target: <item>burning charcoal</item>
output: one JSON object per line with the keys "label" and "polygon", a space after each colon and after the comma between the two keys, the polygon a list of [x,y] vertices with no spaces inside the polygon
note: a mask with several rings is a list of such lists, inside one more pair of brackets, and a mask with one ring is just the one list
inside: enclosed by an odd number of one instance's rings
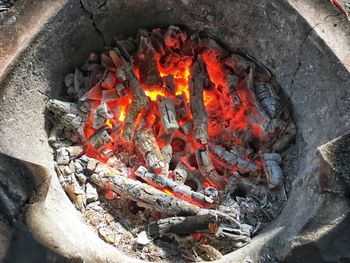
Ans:
{"label": "burning charcoal", "polygon": [[167,177],[169,170],[169,164],[172,158],[172,153],[173,153],[171,144],[168,144],[166,145],[160,149],[163,156],[164,164],[165,166],[162,172],[162,174],[166,175]]}
{"label": "burning charcoal", "polygon": [[217,204],[218,202],[219,194],[217,189],[213,187],[209,186],[204,189],[204,195],[208,196],[209,197],[215,201]]}
{"label": "burning charcoal", "polygon": [[184,124],[180,126],[181,131],[186,135],[190,134],[190,133],[193,129],[193,122],[190,120],[184,123]]}
{"label": "burning charcoal", "polygon": [[223,58],[223,63],[238,76],[241,77],[245,77],[248,72],[250,68],[255,68],[255,66],[253,62],[237,54],[232,54],[224,59]]}
{"label": "burning charcoal", "polygon": [[209,152],[208,148],[204,149],[197,149],[196,152],[196,158],[198,165],[199,170],[204,177],[215,187],[219,189],[224,185],[224,179],[217,173],[213,164],[210,158]]}
{"label": "burning charcoal", "polygon": [[164,79],[166,86],[166,88],[169,94],[175,95],[176,89],[174,82],[174,77],[171,75],[167,75]]}
{"label": "burning charcoal", "polygon": [[104,89],[110,90],[114,88],[116,80],[114,76],[110,72],[106,72],[105,77],[104,77],[102,82],[101,83],[101,87]]}
{"label": "burning charcoal", "polygon": [[110,70],[113,69],[115,70],[115,66],[112,59],[111,58],[111,57],[103,53],[101,55],[101,63],[105,68]]}
{"label": "burning charcoal", "polygon": [[164,99],[164,96],[161,101],[159,103],[159,109],[161,116],[162,123],[166,134],[173,134],[179,127],[178,123],[176,119],[176,114],[174,105],[171,98]]}
{"label": "burning charcoal", "polygon": [[140,166],[135,173],[136,175],[152,185],[157,188],[162,189],[166,188],[173,192],[175,196],[182,198],[183,196],[188,197],[185,199],[189,202],[200,206],[209,208],[214,201],[211,198],[199,193],[192,191],[188,186],[180,185],[164,176],[161,176],[151,172],[148,172],[146,168],[142,166]]}
{"label": "burning charcoal", "polygon": [[146,86],[153,88],[157,87],[161,87],[163,82],[159,74],[156,58],[156,52],[151,43],[151,40],[147,31],[141,30],[139,31],[140,37],[140,43],[139,48],[137,54],[137,59],[140,77],[140,82]]}
{"label": "burning charcoal", "polygon": [[280,104],[279,97],[276,92],[273,86],[269,83],[257,82],[259,83],[255,83],[255,87],[254,88],[257,99],[260,103],[262,108],[264,109],[267,114],[271,119],[275,118],[279,115],[281,107]]}
{"label": "burning charcoal", "polygon": [[125,84],[120,83],[119,82],[116,86],[117,93],[121,99],[122,98],[125,97],[127,95],[126,88],[124,85]]}
{"label": "burning charcoal", "polygon": [[98,199],[98,195],[97,191],[95,187],[89,183],[88,182],[85,186],[86,197],[86,201],[87,203],[91,203],[97,201]]}
{"label": "burning charcoal", "polygon": [[208,118],[206,110],[204,104],[203,94],[203,90],[205,86],[206,78],[206,72],[205,65],[202,58],[199,56],[196,62],[193,63],[190,70],[191,76],[189,83],[190,95],[190,107],[192,114],[193,118],[194,130],[193,135],[194,139],[199,140],[203,144],[207,144],[208,134]]}
{"label": "burning charcoal", "polygon": [[162,34],[161,29],[153,29],[150,36],[152,45],[159,55],[162,56],[165,54],[164,47],[163,35]]}
{"label": "burning charcoal", "polygon": [[186,96],[184,92],[182,92],[181,95],[176,95],[176,100],[175,107],[177,120],[183,119],[187,119],[189,115],[188,109],[187,107]]}
{"label": "burning charcoal", "polygon": [[110,136],[105,128],[102,128],[102,129],[95,131],[95,132],[89,139],[90,143],[92,144],[95,149],[100,149],[105,145],[112,141],[112,140],[111,136]]}
{"label": "burning charcoal", "polygon": [[83,97],[83,96],[89,89],[88,82],[88,78],[83,76],[83,73],[77,68],[75,68],[74,77],[74,86],[75,92],[79,98]]}
{"label": "burning charcoal", "polygon": [[161,66],[164,70],[169,70],[173,68],[181,59],[180,55],[174,51],[170,49],[166,49],[165,54],[160,58],[159,62]]}
{"label": "burning charcoal", "polygon": [[169,215],[185,214],[190,215],[194,215],[200,212],[202,210],[200,208],[185,201],[178,199],[175,197],[164,193],[148,185],[132,179],[126,177],[122,177],[117,175],[109,179],[96,174],[91,175],[91,180],[96,184],[104,188],[110,181],[109,186],[111,190],[126,198],[136,201],[140,206],[147,208],[153,209]]}
{"label": "burning charcoal", "polygon": [[180,184],[184,184],[187,179],[187,178],[190,174],[190,171],[183,163],[179,162],[173,172],[173,178],[172,178],[176,183]]}
{"label": "burning charcoal", "polygon": [[117,68],[116,76],[128,86],[132,97],[132,101],[128,108],[125,118],[124,123],[123,134],[122,136],[124,140],[130,141],[133,139],[136,120],[140,112],[148,107],[148,100],[144,92],[139,83],[134,70],[133,66],[130,61],[126,61],[121,55],[119,49],[115,49],[109,52],[114,64]]}
{"label": "burning charcoal", "polygon": [[94,112],[93,117],[94,115],[93,123],[93,127],[94,129],[98,129],[102,127],[105,123],[107,119],[112,119],[113,117],[113,115],[108,108],[106,103],[104,103],[99,106],[98,106]]}
{"label": "burning charcoal", "polygon": [[196,233],[201,232],[209,232],[209,224],[218,224],[218,216],[210,214],[204,215],[199,215],[184,217],[172,217],[155,221],[146,226],[146,231],[149,236],[154,239],[155,238],[161,237],[167,234],[172,234],[187,235]]}
{"label": "burning charcoal", "polygon": [[58,164],[60,164],[65,165],[69,163],[69,153],[67,149],[65,148],[61,148],[57,150],[56,155],[56,160]]}
{"label": "burning charcoal", "polygon": [[84,133],[83,135],[82,127],[87,119],[87,114],[83,113],[78,107],[77,105],[73,103],[65,102],[53,99],[50,99],[46,106],[47,110],[51,112],[53,115],[53,121],[61,123],[64,127],[73,129],[74,130],[78,131],[79,135],[83,138],[84,138]]}
{"label": "burning charcoal", "polygon": [[165,165],[164,164],[163,156],[162,155],[158,145],[151,129],[149,129],[139,128],[136,133],[135,140],[135,145],[137,149],[142,155],[145,161],[146,161],[147,167],[153,171],[158,171],[163,169]]}
{"label": "burning charcoal", "polygon": [[222,164],[225,168],[230,169],[234,168],[234,167],[238,168],[240,172],[245,173],[256,173],[258,170],[258,166],[253,162],[241,155],[243,154],[233,150],[229,151],[228,151],[223,147],[219,145],[212,144],[209,146],[212,153],[220,160],[222,160]]}
{"label": "burning charcoal", "polygon": [[[220,68],[221,66],[221,58],[224,54],[223,53],[223,49],[219,46],[215,40],[207,38],[203,38],[205,39],[200,39],[199,44],[199,53],[201,53],[208,67],[215,68]],[[209,88],[213,86],[210,82],[209,82],[208,82],[206,87]],[[209,77],[208,80],[209,81]]]}
{"label": "burning charcoal", "polygon": [[283,179],[283,175],[282,170],[280,167],[281,159],[280,155],[276,153],[265,153],[262,155],[263,163],[263,168],[267,178],[268,186],[270,189],[274,188],[282,183]]}
{"label": "burning charcoal", "polygon": [[237,93],[238,79],[238,77],[230,72],[231,71],[226,71],[226,86],[227,90],[226,91],[230,100],[230,109],[233,113],[234,112],[238,110],[236,109],[242,105],[242,102],[240,98]]}
{"label": "burning charcoal", "polygon": [[118,48],[118,49],[122,51],[123,56],[129,56],[137,51],[137,44],[136,40],[130,37],[126,39],[121,39],[115,38],[116,45]]}
{"label": "burning charcoal", "polygon": [[172,26],[169,26],[164,35],[164,42],[166,46],[175,49],[179,49],[184,42],[185,42],[187,37],[186,33],[182,32],[180,28],[176,26],[170,25]]}

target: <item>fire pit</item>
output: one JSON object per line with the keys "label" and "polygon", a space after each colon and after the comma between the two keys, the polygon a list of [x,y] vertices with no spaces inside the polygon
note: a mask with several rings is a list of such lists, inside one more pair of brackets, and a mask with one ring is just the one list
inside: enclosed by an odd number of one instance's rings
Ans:
{"label": "fire pit", "polygon": [[[346,169],[330,152],[342,156],[334,145],[347,145],[347,137],[343,137],[319,149],[318,154],[322,161],[320,169],[314,152],[317,147],[348,130],[349,119],[346,84],[349,74],[327,47],[316,37],[310,37],[310,29],[304,21],[292,22],[299,15],[286,4],[223,3],[219,6],[188,1],[170,4],[153,1],[141,3],[73,1],[65,4],[48,25],[4,76],[1,107],[2,151],[17,158],[47,166],[49,170],[35,168],[34,174],[45,175],[52,180],[35,179],[41,194],[26,210],[26,223],[36,239],[45,246],[66,257],[90,261],[132,260],[118,251],[134,258],[155,261],[212,260],[248,262],[260,257],[267,261],[284,258],[291,250],[292,242],[299,242],[308,221],[311,229],[318,229],[317,218],[322,216],[327,223],[342,215],[346,205],[346,187],[338,187],[339,182],[326,179],[333,173],[347,186]],[[32,192],[23,190],[20,204],[9,214],[18,216]],[[316,58],[321,49],[328,61],[321,63]],[[332,207],[336,212],[326,216],[318,211],[321,207],[325,212]],[[319,193],[319,189],[333,194],[332,201]],[[13,134],[22,134],[15,139],[17,147],[13,147]],[[322,175],[317,182],[314,177],[320,170]],[[244,13],[249,13],[249,20],[242,19]],[[264,10],[269,16],[262,15],[257,10]],[[329,82],[335,87],[332,91],[328,89]],[[6,195],[11,197],[11,190],[6,190]],[[325,123],[325,128],[320,129],[320,123]],[[262,26],[254,28],[250,24]]]}
{"label": "fire pit", "polygon": [[[49,141],[55,150],[55,168],[60,182],[69,197],[104,240],[138,256],[152,260],[160,260],[165,257],[162,253],[165,240],[174,239],[173,243],[181,248],[177,251],[173,249],[171,256],[180,255],[192,261],[221,258],[221,252],[227,253],[250,242],[250,237],[278,214],[286,197],[279,153],[289,146],[297,132],[286,99],[280,96],[279,88],[268,70],[262,65],[237,54],[230,54],[215,41],[197,32],[190,34],[171,24],[167,29],[139,30],[136,38],[116,37],[116,47],[99,54],[91,53],[85,64],[65,77],[66,94],[72,102],[50,99],[46,107],[53,124],[50,134]],[[103,198],[96,189],[96,185],[105,190]],[[115,233],[122,233],[123,238],[116,242]],[[135,253],[135,243],[141,247]],[[132,235],[137,236],[136,243]]]}

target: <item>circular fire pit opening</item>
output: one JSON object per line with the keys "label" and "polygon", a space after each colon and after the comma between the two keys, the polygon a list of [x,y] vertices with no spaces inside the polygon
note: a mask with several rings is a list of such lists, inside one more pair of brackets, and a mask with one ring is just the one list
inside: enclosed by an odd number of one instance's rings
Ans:
{"label": "circular fire pit opening", "polygon": [[[309,41],[310,27],[289,4],[272,1],[268,3],[200,3],[196,1],[181,1],[170,3],[159,1],[106,1],[70,1],[64,5],[23,53],[14,62],[2,79],[1,126],[1,151],[19,159],[39,164],[48,168],[34,170],[39,174],[47,175],[51,180],[39,183],[40,196],[25,207],[25,216],[28,229],[41,244],[63,256],[89,262],[111,262],[148,260],[178,262],[184,258],[241,262],[283,260],[290,253],[293,244],[303,244],[303,235],[309,231],[324,233],[318,222],[331,222],[340,217],[346,205],[339,182],[327,180],[334,166],[326,155],[330,152],[326,145],[318,149],[321,167],[314,153],[316,148],[349,129],[349,102],[342,100],[349,95],[346,87],[349,74],[323,42],[316,36]],[[187,108],[189,117],[179,117],[181,104]],[[180,180],[174,180],[174,171],[188,174]],[[331,198],[321,194],[319,186],[334,194]],[[330,143],[346,145],[347,136]],[[168,144],[173,150],[168,161],[169,152],[165,151]],[[315,179],[321,170],[322,185]],[[168,70],[172,68],[181,69],[179,75]],[[213,124],[218,119],[225,119],[227,123]],[[188,57],[182,68],[176,64]],[[234,214],[245,209],[244,216]],[[14,133],[18,147],[13,146]],[[342,176],[342,170],[337,168],[337,175]],[[49,143],[54,144],[55,152],[50,148]],[[195,245],[185,247],[186,241]],[[182,47],[190,42],[188,50]],[[262,212],[255,215],[255,208]],[[220,242],[227,242],[221,249]],[[124,99],[123,103],[112,103]]]}
{"label": "circular fire pit opening", "polygon": [[[281,166],[281,154],[294,140],[296,129],[288,102],[268,69],[250,57],[229,52],[202,32],[187,32],[173,24],[166,28],[138,29],[136,37],[115,36],[115,46],[100,53],[91,52],[84,64],[65,76],[63,94],[64,100],[50,99],[47,105],[47,112],[52,124],[49,134],[49,141],[54,150],[55,168],[60,183],[68,196],[85,220],[105,242],[110,243],[129,255],[153,261],[216,260],[229,253],[250,243],[251,238],[279,214],[287,199]],[[240,197],[237,192],[245,192]]]}

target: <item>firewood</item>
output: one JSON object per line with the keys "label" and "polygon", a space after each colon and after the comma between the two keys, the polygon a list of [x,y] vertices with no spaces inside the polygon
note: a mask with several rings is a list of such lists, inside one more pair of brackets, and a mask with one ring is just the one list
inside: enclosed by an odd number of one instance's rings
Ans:
{"label": "firewood", "polygon": [[163,35],[161,29],[157,28],[158,29],[153,29],[150,36],[152,45],[156,51],[157,51],[158,55],[163,56],[165,53],[164,46]]}
{"label": "firewood", "polygon": [[176,113],[174,105],[172,99],[170,98],[165,99],[164,97],[158,96],[159,106],[159,111],[161,115],[161,119],[165,133],[168,134],[173,134],[179,127],[176,117]]}
{"label": "firewood", "polygon": [[107,119],[112,119],[113,117],[113,115],[107,106],[107,105],[108,104],[104,103],[97,107],[93,114],[93,128],[95,129],[99,129],[103,126],[104,126]]}
{"label": "firewood", "polygon": [[193,137],[198,140],[203,144],[207,144],[208,134],[208,118],[204,103],[203,94],[203,90],[205,86],[206,80],[206,72],[205,65],[201,56],[198,56],[197,60],[192,65],[190,71],[191,73],[191,77],[189,81],[190,97],[190,108],[192,113],[194,128]]}
{"label": "firewood", "polygon": [[175,95],[176,89],[174,82],[174,77],[171,75],[166,75],[168,76],[164,77],[165,87],[166,88],[168,93],[172,95]]}
{"label": "firewood", "polygon": [[236,75],[240,77],[245,77],[249,71],[250,67],[254,69],[255,67],[254,63],[246,58],[237,54],[231,54],[231,55],[223,59],[222,62],[224,63],[226,67],[233,71],[235,74]]}
{"label": "firewood", "polygon": [[238,77],[231,72],[232,71],[227,70],[226,73],[226,94],[223,94],[223,96],[228,95],[230,104],[230,111],[235,112],[242,104],[242,102],[237,92],[238,81]]}
{"label": "firewood", "polygon": [[267,180],[268,186],[270,189],[274,188],[282,183],[283,179],[283,173],[281,167],[280,169],[281,157],[279,154],[275,153],[264,153],[263,155],[262,153],[263,167]]}
{"label": "firewood", "polygon": [[237,168],[240,172],[245,173],[257,173],[257,172],[259,168],[256,163],[251,161],[244,156],[245,155],[237,151],[234,151],[234,149],[231,149],[231,151],[227,151],[225,148],[220,145],[210,144],[209,147],[211,151],[218,159],[222,161],[222,163],[221,163],[224,167],[228,169]]}
{"label": "firewood", "polygon": [[138,203],[142,207],[153,209],[157,211],[161,212],[167,215],[194,215],[198,214],[201,210],[199,207],[177,198],[173,196],[167,194],[153,187],[135,180],[125,177],[120,176],[116,176],[108,178],[102,177],[96,174],[92,174],[90,178],[95,184],[103,188],[105,188],[108,183],[110,188],[114,192],[125,198],[130,199]]}
{"label": "firewood", "polygon": [[124,57],[122,57],[119,50],[116,48],[110,51],[110,55],[114,63],[117,68],[116,75],[119,80],[125,83],[125,85],[129,88],[132,101],[127,110],[124,122],[123,134],[122,135],[123,139],[128,141],[132,141],[134,136],[134,131],[137,117],[144,108],[145,110],[148,106],[148,100],[144,92],[139,83],[137,78],[132,64],[130,61],[126,61]]}
{"label": "firewood", "polygon": [[161,237],[167,234],[173,234],[186,235],[195,233],[200,232],[208,232],[211,224],[218,224],[218,216],[210,214],[204,215],[199,215],[184,217],[173,217],[162,219],[152,222],[146,226],[146,231],[149,236],[153,238]]}
{"label": "firewood", "polygon": [[172,26],[169,26],[164,35],[164,42],[166,46],[175,49],[179,49],[184,42],[186,41],[187,37],[186,33],[182,31],[179,27],[171,25]]}
{"label": "firewood", "polygon": [[281,110],[280,99],[275,89],[270,83],[258,82],[254,84],[254,89],[255,95],[261,106],[263,108],[267,114],[271,119],[278,117],[279,114]]}
{"label": "firewood", "polygon": [[146,162],[148,168],[152,170],[153,171],[158,171],[164,168],[165,165],[163,156],[160,150],[153,133],[151,129],[140,127],[136,132],[135,140],[135,144],[136,148],[142,155]]}
{"label": "firewood", "polygon": [[217,172],[211,160],[208,147],[204,148],[206,149],[197,149],[196,152],[196,158],[198,166],[198,168],[202,175],[215,187],[219,189],[221,189],[225,183],[224,179]]}
{"label": "firewood", "polygon": [[176,167],[173,172],[173,178],[172,178],[176,183],[180,184],[184,184],[191,172],[190,171],[182,162],[179,162],[176,166]]}
{"label": "firewood", "polygon": [[137,63],[139,71],[140,78],[140,82],[146,86],[152,88],[161,87],[163,82],[160,76],[157,65],[156,57],[157,55],[155,50],[152,45],[150,37],[148,32],[144,30],[139,30],[140,44],[137,53]]}
{"label": "firewood", "polygon": [[186,119],[189,117],[189,113],[187,104],[186,97],[184,92],[183,91],[180,95],[176,95],[175,109],[176,113],[176,117],[179,122],[182,119]]}
{"label": "firewood", "polygon": [[52,113],[53,121],[60,123],[65,127],[73,129],[78,132],[82,139],[84,138],[84,134],[82,130],[84,124],[88,118],[87,114],[83,112],[78,108],[77,104],[61,101],[54,99],[50,99],[46,106],[47,110]]}
{"label": "firewood", "polygon": [[162,154],[164,162],[164,168],[162,170],[162,174],[167,176],[169,171],[169,165],[172,158],[173,153],[171,144],[167,144],[160,149],[160,150]]}
{"label": "firewood", "polygon": [[203,207],[209,208],[214,201],[214,200],[200,193],[193,191],[188,187],[183,185],[178,184],[170,179],[164,176],[157,175],[156,173],[149,172],[144,166],[140,166],[135,173],[139,177],[147,182],[151,185],[159,189],[167,189],[171,191],[174,195],[180,198],[185,198],[189,202],[197,205]]}
{"label": "firewood", "polygon": [[95,131],[95,132],[89,139],[89,141],[95,149],[101,150],[105,145],[112,141],[112,139],[110,135],[108,133],[105,127],[100,129]]}

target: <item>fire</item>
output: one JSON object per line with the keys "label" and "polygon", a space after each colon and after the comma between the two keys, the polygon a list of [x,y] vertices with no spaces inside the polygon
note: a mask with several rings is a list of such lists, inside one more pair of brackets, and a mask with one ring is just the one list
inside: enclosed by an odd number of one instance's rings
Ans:
{"label": "fire", "polygon": [[157,101],[157,97],[159,96],[163,96],[163,97],[165,96],[165,92],[164,91],[159,89],[159,90],[150,91],[152,90],[145,90],[145,92],[146,96],[147,96],[153,101]]}
{"label": "fire", "polygon": [[121,106],[119,115],[118,120],[121,122],[123,122],[125,118],[126,111],[126,107],[122,107]]}

